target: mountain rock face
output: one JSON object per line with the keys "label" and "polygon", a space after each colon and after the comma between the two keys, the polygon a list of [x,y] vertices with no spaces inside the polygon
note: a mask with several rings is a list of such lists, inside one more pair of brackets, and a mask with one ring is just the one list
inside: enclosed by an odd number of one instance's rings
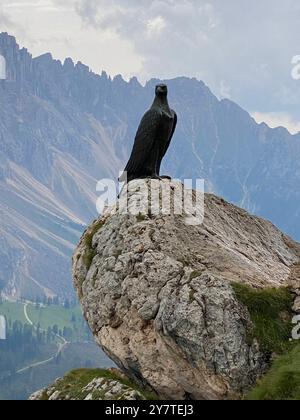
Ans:
{"label": "mountain rock face", "polygon": [[[100,75],[92,73],[87,66],[68,59],[61,63],[48,54],[33,58],[27,50],[18,46],[14,37],[2,32],[0,36],[0,54],[6,58],[7,80],[0,81],[0,286],[8,295],[34,297],[38,294],[54,294],[67,295],[72,293],[69,258],[82,230],[96,215],[96,181],[103,178],[116,179],[127,161],[140,118],[153,100],[154,87],[158,80],[151,80],[144,87],[134,78],[127,83],[119,76],[112,79],[104,73]],[[170,103],[177,112],[179,119],[175,137],[164,163],[163,172],[178,178],[205,178],[207,189],[248,210],[271,220],[287,233],[300,239],[300,189],[300,135],[292,136],[284,129],[270,129],[264,124],[259,125],[239,106],[228,100],[218,100],[204,83],[194,79],[178,78],[167,81],[170,93]]]}
{"label": "mountain rock face", "polygon": [[[261,348],[256,338],[249,334],[253,326],[248,309],[238,300],[233,284],[242,284],[257,288],[277,288],[290,286],[299,294],[300,278],[296,268],[300,261],[300,246],[282,233],[269,222],[253,216],[213,195],[205,193],[204,219],[202,225],[186,223],[191,214],[185,211],[182,215],[175,213],[172,204],[170,214],[155,213],[149,208],[147,198],[167,186],[171,187],[174,203],[182,200],[182,184],[178,182],[137,180],[130,183],[128,195],[123,191],[116,206],[106,209],[103,216],[94,222],[85,232],[73,256],[73,272],[74,282],[84,313],[96,340],[106,353],[125,373],[142,386],[152,389],[162,398],[177,399],[226,399],[237,398],[247,390],[266,369],[267,356]],[[123,201],[128,202],[128,212],[115,211]]]}
{"label": "mountain rock face", "polygon": [[[87,223],[96,215],[96,184],[98,179],[115,175],[120,165],[119,160],[116,156],[111,138],[119,136],[113,129],[111,133],[103,127],[100,121],[85,109],[84,101],[80,92],[86,75],[89,79],[89,70],[81,65],[74,66],[69,59],[63,66],[47,55],[35,59],[24,49],[19,49],[14,38],[2,33],[0,37],[0,53],[5,56],[7,65],[7,80],[0,85],[0,229],[1,233],[0,270],[0,284],[6,293],[15,297],[26,296],[34,299],[38,295],[54,295],[68,296],[72,291],[70,269],[70,260],[74,247]],[[69,84],[76,86],[77,93],[69,91]],[[83,96],[88,93],[83,89]]]}

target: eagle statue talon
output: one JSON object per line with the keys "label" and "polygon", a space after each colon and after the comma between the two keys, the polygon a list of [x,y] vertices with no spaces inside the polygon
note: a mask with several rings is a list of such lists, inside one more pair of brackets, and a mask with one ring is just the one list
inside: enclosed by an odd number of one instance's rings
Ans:
{"label": "eagle statue talon", "polygon": [[168,93],[168,87],[164,84],[158,84],[155,90],[155,99],[150,109],[146,112],[141,121],[136,135],[132,152],[130,158],[124,171],[119,180],[121,182],[129,182],[135,179],[164,179],[171,180],[170,176],[159,176],[160,169],[162,161],[169,147],[177,125],[177,115],[169,106],[167,97]]}
{"label": "eagle statue talon", "polygon": [[[149,175],[141,176],[133,179],[143,179],[151,180],[152,179],[157,180],[161,180],[163,179],[159,176],[154,174],[155,175]],[[132,179],[128,180],[130,181],[126,181],[129,182],[132,180]]]}
{"label": "eagle statue talon", "polygon": [[157,175],[154,175],[148,178],[156,180],[162,180],[162,177],[161,177]]}

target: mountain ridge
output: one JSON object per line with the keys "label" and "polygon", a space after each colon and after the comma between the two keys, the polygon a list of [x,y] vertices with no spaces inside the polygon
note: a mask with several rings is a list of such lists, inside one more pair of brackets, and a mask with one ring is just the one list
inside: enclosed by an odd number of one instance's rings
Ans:
{"label": "mountain ridge", "polygon": [[[112,78],[104,72],[97,74],[80,62],[75,64],[70,57],[63,62],[54,59],[50,53],[33,58],[26,48],[20,49],[14,37],[2,32],[0,36],[0,54],[6,57],[8,78],[0,84],[0,206],[1,222],[0,281],[6,292],[17,297],[48,293],[67,295],[71,294],[70,255],[85,226],[96,217],[96,184],[99,179],[108,178],[116,179],[128,158],[138,124],[141,117],[152,101],[154,87],[159,79],[152,79],[143,87],[136,77],[127,82],[120,76]],[[300,176],[300,134],[292,135],[284,128],[272,129],[265,124],[258,124],[247,112],[229,99],[219,100],[202,81],[181,77],[169,81],[170,102],[179,115],[178,127],[162,170],[176,178],[205,178],[207,189],[258,215],[269,219],[284,231],[296,238],[300,238],[299,184]]]}

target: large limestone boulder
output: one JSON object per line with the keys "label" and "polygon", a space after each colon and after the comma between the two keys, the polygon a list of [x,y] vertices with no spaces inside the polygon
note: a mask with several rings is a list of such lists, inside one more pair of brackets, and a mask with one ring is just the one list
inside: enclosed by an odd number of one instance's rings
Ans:
{"label": "large limestone boulder", "polygon": [[[178,399],[224,399],[237,398],[251,386],[266,368],[266,354],[262,351],[256,338],[248,335],[252,325],[249,312],[236,297],[232,283],[243,283],[258,288],[287,286],[291,283],[295,291],[299,289],[299,278],[295,270],[300,259],[300,246],[284,235],[269,222],[253,216],[213,195],[205,194],[204,221],[200,224],[188,222],[190,214],[175,214],[171,211],[169,215],[153,214],[145,204],[147,196],[168,185],[174,193],[174,200],[181,201],[177,182],[161,181],[132,181],[128,195],[129,210],[135,208],[137,204],[145,205],[145,211],[136,215],[117,212],[115,206],[108,208],[103,215],[89,227],[83,236],[73,258],[73,269],[74,283],[81,302],[84,314],[98,343],[122,370],[136,382],[155,391],[161,398]],[[119,200],[124,199],[124,191]]]}

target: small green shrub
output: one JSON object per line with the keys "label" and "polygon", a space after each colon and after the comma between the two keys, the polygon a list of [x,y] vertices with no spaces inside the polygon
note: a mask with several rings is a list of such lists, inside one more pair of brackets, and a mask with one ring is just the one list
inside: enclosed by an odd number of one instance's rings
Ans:
{"label": "small green shrub", "polygon": [[140,223],[146,220],[147,218],[145,214],[139,213],[136,217],[138,223]]}
{"label": "small green shrub", "polygon": [[85,248],[85,252],[83,256],[83,261],[86,266],[87,270],[89,270],[93,260],[97,253],[96,249],[93,248],[93,243],[92,245],[94,235],[104,226],[106,220],[100,219],[92,225],[90,229],[86,232],[84,238]]}

